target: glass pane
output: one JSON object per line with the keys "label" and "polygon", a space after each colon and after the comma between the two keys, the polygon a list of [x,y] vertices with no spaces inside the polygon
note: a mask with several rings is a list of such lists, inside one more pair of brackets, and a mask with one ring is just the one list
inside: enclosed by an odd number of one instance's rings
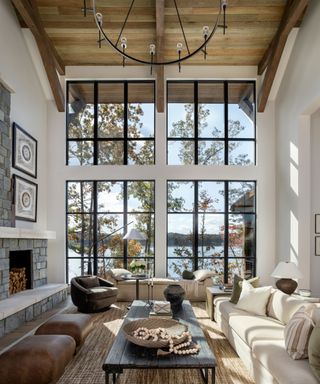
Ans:
{"label": "glass pane", "polygon": [[225,202],[224,182],[198,181],[198,210],[205,212],[224,212],[225,210],[224,206]]}
{"label": "glass pane", "polygon": [[145,140],[147,141],[142,140],[136,141],[132,140],[128,141],[128,164],[143,165],[147,165],[154,164],[154,141],[152,140]]}
{"label": "glass pane", "polygon": [[229,214],[229,239],[228,250],[229,257],[255,257],[255,214]]}
{"label": "glass pane", "polygon": [[193,257],[193,214],[168,214],[168,257],[194,258]]}
{"label": "glass pane", "polygon": [[168,83],[168,106],[167,104],[168,112],[168,137],[176,137],[187,138],[194,137],[194,83],[181,83]]}
{"label": "glass pane", "polygon": [[229,141],[228,150],[229,161],[229,165],[240,165],[244,166],[249,165],[254,165],[255,161],[255,143],[252,141]]}
{"label": "glass pane", "polygon": [[67,182],[67,196],[68,212],[92,212],[94,208],[93,205],[93,182]]}
{"label": "glass pane", "polygon": [[97,182],[97,204],[98,212],[123,212],[124,208],[123,201],[123,182],[105,182]]}
{"label": "glass pane", "polygon": [[140,212],[154,212],[154,182],[150,181],[133,181],[127,183],[128,191],[128,211],[131,212],[137,211]]}
{"label": "glass pane", "polygon": [[68,90],[68,100],[67,123],[67,132],[68,138],[93,138],[94,132],[94,83],[69,83]]}
{"label": "glass pane", "polygon": [[168,277],[180,279],[184,270],[193,271],[194,269],[194,260],[185,258],[181,258],[167,259],[168,265]]}
{"label": "glass pane", "polygon": [[97,214],[97,223],[98,231],[96,247],[98,257],[123,257],[123,238],[124,234],[123,223],[123,215],[117,214],[110,215],[102,214]]}
{"label": "glass pane", "polygon": [[154,83],[128,83],[128,136],[133,138],[144,137],[154,137]]}
{"label": "glass pane", "polygon": [[93,142],[91,141],[69,141],[68,144],[68,165],[71,166],[79,166],[92,165],[94,161],[93,156]]}
{"label": "glass pane", "polygon": [[192,212],[194,209],[194,182],[175,181],[171,181],[167,183],[168,189],[168,212]]}
{"label": "glass pane", "polygon": [[229,211],[234,212],[255,212],[255,182],[244,181],[242,182],[229,182]]}
{"label": "glass pane", "polygon": [[92,255],[92,249],[91,245],[93,237],[93,214],[68,214],[67,218],[68,222],[67,224],[68,238],[67,237],[68,245],[68,257],[84,257],[90,254]]}
{"label": "glass pane", "polygon": [[198,164],[205,165],[223,165],[225,161],[224,158],[224,142],[222,141],[200,141],[199,139],[198,146]]}
{"label": "glass pane", "polygon": [[122,140],[118,141],[106,141],[98,142],[98,164],[100,164],[123,165],[124,163],[124,152],[123,147],[124,145]]}
{"label": "glass pane", "polygon": [[81,259],[79,258],[70,258],[67,260],[68,266],[68,281],[70,284],[70,282],[73,277],[82,276],[88,274],[88,259],[86,258]]}
{"label": "glass pane", "polygon": [[170,141],[172,140],[168,141],[168,164],[171,165],[183,165],[194,164],[194,142],[192,141]]}
{"label": "glass pane", "polygon": [[124,83],[98,83],[98,137],[103,138],[122,138],[124,135]]}
{"label": "glass pane", "polygon": [[199,83],[198,88],[198,137],[213,138],[224,138],[224,84],[218,83]]}
{"label": "glass pane", "polygon": [[228,130],[230,138],[254,138],[255,134],[254,128],[255,122],[254,87],[252,83],[230,83],[228,86]]}
{"label": "glass pane", "polygon": [[154,214],[129,214],[128,217],[128,223],[134,222],[128,226],[127,231],[130,231],[130,229],[135,229],[146,239],[133,239],[128,242],[128,256],[133,257],[149,257],[154,255]]}
{"label": "glass pane", "polygon": [[209,257],[223,257],[224,253],[224,215],[220,214],[198,214],[198,256],[202,258]]}
{"label": "glass pane", "polygon": [[228,261],[228,282],[231,283],[233,282],[233,278],[235,274],[244,278],[248,279],[254,276],[254,271],[255,263],[254,259],[235,259],[237,258],[231,259],[231,257]]}

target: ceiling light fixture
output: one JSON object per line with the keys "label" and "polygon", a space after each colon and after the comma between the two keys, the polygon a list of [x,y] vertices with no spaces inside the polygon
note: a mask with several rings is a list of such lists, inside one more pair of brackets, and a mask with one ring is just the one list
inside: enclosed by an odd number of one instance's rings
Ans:
{"label": "ceiling light fixture", "polygon": [[[129,42],[125,36],[125,30],[127,22],[134,6],[135,0],[132,0],[124,21],[117,38],[116,42],[112,41],[104,28],[104,22],[102,13],[97,12],[96,1],[92,0],[92,8],[87,8],[86,4],[87,0],[84,0],[84,14],[85,17],[88,11],[93,12],[94,17],[99,33],[98,43],[100,48],[102,42],[108,42],[122,57],[122,63],[125,67],[125,60],[128,59],[143,64],[151,66],[151,74],[153,65],[163,65],[178,64],[180,73],[181,67],[181,62],[187,60],[202,51],[205,60],[207,56],[207,45],[215,33],[218,27],[223,28],[223,35],[226,31],[226,9],[228,4],[227,0],[219,0],[219,11],[215,21],[211,28],[209,26],[205,25],[202,30],[202,41],[198,47],[192,51],[190,50],[186,36],[184,26],[180,14],[179,8],[176,0],[173,0],[179,24],[183,38],[183,43],[178,41],[176,45],[177,59],[165,60],[160,55],[157,59],[156,52],[157,47],[155,42],[150,42],[149,47],[149,59],[144,59],[134,56],[130,53],[128,51]],[[220,20],[223,15],[223,23],[220,25]]]}

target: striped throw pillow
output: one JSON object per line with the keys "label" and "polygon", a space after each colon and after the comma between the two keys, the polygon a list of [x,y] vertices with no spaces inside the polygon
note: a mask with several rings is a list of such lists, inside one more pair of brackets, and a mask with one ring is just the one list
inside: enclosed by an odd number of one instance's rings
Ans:
{"label": "striped throw pillow", "polygon": [[284,332],[286,350],[291,357],[296,360],[300,359],[304,359],[308,357],[308,344],[311,332],[312,332],[314,325],[312,318],[312,313],[316,305],[314,304],[308,304],[300,307],[294,314],[285,327]]}

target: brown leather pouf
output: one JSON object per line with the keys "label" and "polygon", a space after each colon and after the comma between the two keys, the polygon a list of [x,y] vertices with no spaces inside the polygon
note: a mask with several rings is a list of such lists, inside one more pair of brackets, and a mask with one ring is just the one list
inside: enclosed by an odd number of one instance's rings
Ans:
{"label": "brown leather pouf", "polygon": [[63,373],[67,365],[73,357],[75,352],[75,341],[71,336],[63,335],[41,335],[37,336],[31,336],[24,339],[2,354],[0,356],[0,382],[8,384],[47,384],[56,381]]}
{"label": "brown leather pouf", "polygon": [[51,334],[64,335],[68,335],[74,338],[77,348],[82,345],[85,339],[89,333],[92,329],[92,319],[90,315],[86,314],[59,314],[54,316],[50,319],[44,323],[36,330],[35,334],[38,335]]}

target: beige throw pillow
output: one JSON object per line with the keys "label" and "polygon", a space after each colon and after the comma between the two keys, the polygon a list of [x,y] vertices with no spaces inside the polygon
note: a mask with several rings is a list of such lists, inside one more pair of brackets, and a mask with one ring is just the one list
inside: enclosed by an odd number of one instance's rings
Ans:
{"label": "beige throw pillow", "polygon": [[320,323],[317,323],[312,332],[309,340],[308,347],[308,351],[309,361],[310,367],[314,374],[320,382]]}
{"label": "beige throw pillow", "polygon": [[201,270],[197,270],[193,272],[195,282],[196,281],[203,281],[207,278],[210,278],[216,274],[214,271],[202,269]]}
{"label": "beige throw pillow", "polygon": [[242,290],[238,302],[235,307],[257,315],[264,316],[266,315],[266,307],[271,291],[272,287],[270,286],[255,288],[247,281],[243,279],[242,286]]}
{"label": "beige throw pillow", "polygon": [[[241,277],[235,274],[233,280],[233,286],[232,295],[230,299],[230,302],[234,304],[237,304],[238,301],[242,290],[242,281],[245,280]],[[251,282],[251,284],[254,288],[258,288],[259,286],[259,277],[254,277],[246,281]]]}
{"label": "beige throw pillow", "polygon": [[286,349],[289,355],[295,360],[300,359],[304,359],[308,357],[308,344],[311,332],[312,332],[314,325],[312,318],[312,312],[316,306],[313,304],[306,304],[296,311],[296,312],[289,321],[284,330],[285,342]]}

